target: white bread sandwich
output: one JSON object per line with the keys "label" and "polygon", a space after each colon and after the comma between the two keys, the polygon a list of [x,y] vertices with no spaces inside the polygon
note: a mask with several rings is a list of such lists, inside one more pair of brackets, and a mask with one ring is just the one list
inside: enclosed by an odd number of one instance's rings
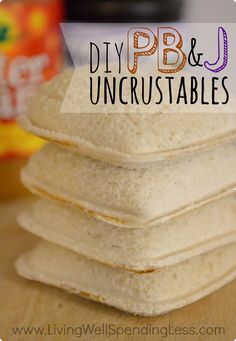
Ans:
{"label": "white bread sandwich", "polygon": [[22,181],[32,192],[42,196],[71,204],[80,208],[97,218],[114,225],[132,227],[153,226],[213,201],[232,192],[236,185],[236,145],[229,144],[174,160],[163,161],[154,167],[134,169],[118,167],[82,156],[64,147],[54,144],[46,144],[41,150],[32,157],[22,173]]}
{"label": "white bread sandwich", "polygon": [[182,215],[177,218],[151,228],[128,229],[111,225],[95,219],[84,214],[77,208],[46,200],[38,200],[29,208],[18,216],[19,224],[28,231],[38,236],[75,252],[116,268],[123,268],[129,271],[140,272],[149,272],[167,266],[172,265],[230,243],[236,241],[236,196],[229,196],[190,212]]}
{"label": "white bread sandwich", "polygon": [[[22,117],[20,121],[23,128],[43,138],[75,148],[80,154],[103,161],[130,167],[145,167],[160,160],[172,158],[211,147],[236,138],[236,113],[223,112],[223,109],[216,113],[207,112],[207,108],[199,107],[199,113],[188,112],[192,106],[155,106],[155,113],[149,111],[151,106],[139,105],[135,110],[131,107],[125,106],[123,112],[115,113],[115,106],[93,106],[94,112],[86,113],[60,112],[72,76],[72,71],[68,70],[42,86],[41,91],[31,100],[28,110],[28,115]],[[82,108],[86,105],[82,101],[88,88],[83,81],[84,69],[77,71],[81,74],[81,84],[70,91],[70,102],[74,103],[76,96],[81,96],[79,104]]]}
{"label": "white bread sandwich", "polygon": [[16,263],[17,272],[22,276],[29,279],[38,281],[64,289],[71,293],[79,295],[120,309],[137,315],[152,316],[162,314],[175,309],[180,308],[202,298],[223,286],[236,278],[236,242],[229,245],[190,259],[171,267],[165,268],[151,273],[137,274],[118,269],[114,269],[108,266],[77,254],[54,244],[47,242],[42,242],[30,252],[22,256]]}

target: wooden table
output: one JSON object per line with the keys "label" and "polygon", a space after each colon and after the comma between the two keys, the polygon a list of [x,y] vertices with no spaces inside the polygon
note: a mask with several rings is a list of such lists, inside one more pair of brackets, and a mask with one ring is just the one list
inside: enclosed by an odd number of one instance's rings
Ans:
{"label": "wooden table", "polygon": [[[27,205],[29,200],[22,200],[0,203],[0,333],[0,340],[5,341],[26,341],[30,340],[37,341],[64,340],[62,341],[87,340],[170,340],[187,341],[196,340],[233,341],[236,337],[236,281],[198,302],[184,308],[156,318],[142,318],[129,315],[112,308],[71,295],[61,290],[20,278],[14,270],[14,261],[20,254],[31,247],[38,239],[20,229],[15,220],[15,215],[23,206]],[[176,335],[170,335],[166,337],[155,335],[145,335],[146,331],[145,327],[149,325],[161,328],[162,335],[165,335],[166,327],[195,327],[197,332],[200,327],[209,328],[221,327],[225,328],[225,334],[211,336],[196,335],[192,336]],[[141,334],[137,335],[138,329],[134,329],[135,335],[125,335],[117,337],[110,335],[84,335],[79,337],[80,329],[75,327],[85,326],[88,322],[91,327],[112,324],[112,331],[116,327],[121,327],[117,330],[122,333],[125,327],[138,327]],[[13,327],[42,327],[44,335],[13,335]],[[73,332],[78,335],[72,335],[72,329],[68,329],[68,334],[45,335],[48,329],[51,334],[54,327],[62,328],[74,327]],[[208,329],[208,333],[212,333],[212,329]],[[131,333],[129,328],[126,333]]]}

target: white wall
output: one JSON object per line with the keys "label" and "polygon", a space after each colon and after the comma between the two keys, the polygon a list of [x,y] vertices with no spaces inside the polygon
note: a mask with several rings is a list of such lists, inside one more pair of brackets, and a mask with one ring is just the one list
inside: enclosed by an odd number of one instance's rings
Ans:
{"label": "white wall", "polygon": [[236,22],[236,2],[233,0],[182,0],[185,1],[185,11],[183,19],[186,21],[195,22]]}

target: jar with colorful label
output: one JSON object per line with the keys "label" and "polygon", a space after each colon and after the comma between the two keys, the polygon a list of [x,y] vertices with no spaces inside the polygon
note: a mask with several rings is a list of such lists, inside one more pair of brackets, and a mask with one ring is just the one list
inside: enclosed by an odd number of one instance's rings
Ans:
{"label": "jar with colorful label", "polygon": [[24,188],[20,185],[19,172],[26,159],[43,144],[43,140],[33,136],[23,131],[17,124],[17,117],[22,114],[27,110],[27,104],[29,97],[34,94],[41,83],[51,78],[61,70],[62,66],[62,44],[60,26],[60,22],[63,16],[63,8],[61,0],[45,0],[41,1],[33,0],[11,0],[3,0],[0,4],[0,197],[5,197],[15,195],[21,193]]}

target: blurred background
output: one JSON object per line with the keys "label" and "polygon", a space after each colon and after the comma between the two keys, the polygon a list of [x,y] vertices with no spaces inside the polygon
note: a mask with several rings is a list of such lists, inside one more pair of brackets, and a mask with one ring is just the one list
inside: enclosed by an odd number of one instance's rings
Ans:
{"label": "blurred background", "polygon": [[236,2],[232,0],[85,0],[2,0],[0,4],[0,198],[8,198],[17,196],[26,193],[19,181],[19,173],[21,168],[25,163],[28,157],[42,145],[43,141],[22,131],[15,119],[26,111],[28,99],[37,91],[39,85],[54,76],[71,63],[63,40],[59,22],[96,22],[100,23],[113,22],[165,22],[169,21],[198,22],[234,22],[236,17]]}

